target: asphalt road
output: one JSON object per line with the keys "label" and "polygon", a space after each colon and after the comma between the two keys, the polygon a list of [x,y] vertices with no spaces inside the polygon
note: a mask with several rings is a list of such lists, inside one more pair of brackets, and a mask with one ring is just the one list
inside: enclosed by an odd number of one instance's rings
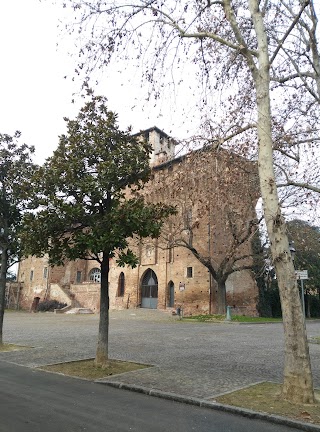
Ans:
{"label": "asphalt road", "polygon": [[182,432],[196,431],[203,432],[292,432],[298,430],[278,425],[274,425],[257,420],[252,420],[207,409],[173,402],[126,391],[114,389],[100,384],[32,369],[0,361],[0,432],[78,432],[82,431],[95,432],[122,432],[126,431],[149,432],[165,431]]}

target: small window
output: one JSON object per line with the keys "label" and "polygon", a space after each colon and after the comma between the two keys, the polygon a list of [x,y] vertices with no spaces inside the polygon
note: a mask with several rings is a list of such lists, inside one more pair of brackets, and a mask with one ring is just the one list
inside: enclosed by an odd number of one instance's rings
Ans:
{"label": "small window", "polygon": [[192,278],[193,276],[193,268],[191,267],[187,267],[187,278]]}
{"label": "small window", "polygon": [[81,283],[82,277],[82,273],[81,271],[77,271],[76,278],[76,283]]}
{"label": "small window", "polygon": [[119,276],[118,283],[118,295],[119,297],[123,297],[125,292],[125,276],[123,272],[121,272]]}
{"label": "small window", "polygon": [[43,272],[43,278],[45,278],[46,280],[48,273],[48,268],[46,267],[44,267]]}
{"label": "small window", "polygon": [[183,215],[184,219],[184,229],[186,230],[190,230],[192,226],[192,209],[190,208],[187,209],[186,208]]}
{"label": "small window", "polygon": [[99,268],[94,268],[90,271],[89,276],[89,281],[96,283],[100,283],[101,281],[101,272]]}
{"label": "small window", "polygon": [[174,255],[174,251],[173,247],[169,247],[169,255],[168,260],[170,264],[171,262],[172,264]]}
{"label": "small window", "polygon": [[34,270],[31,270],[30,273],[30,281],[32,281],[34,276]]}

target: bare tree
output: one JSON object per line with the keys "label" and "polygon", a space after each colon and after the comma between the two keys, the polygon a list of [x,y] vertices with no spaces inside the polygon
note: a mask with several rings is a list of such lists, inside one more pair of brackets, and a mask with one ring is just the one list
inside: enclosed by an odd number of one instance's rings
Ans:
{"label": "bare tree", "polygon": [[[261,195],[273,262],[276,270],[282,306],[285,335],[285,359],[283,396],[292,401],[314,402],[314,397],[310,361],[306,333],[284,219],[281,209],[275,170],[275,155],[278,151],[286,160],[280,164],[283,177],[282,184],[319,191],[319,184],[309,184],[313,179],[301,173],[299,166],[302,158],[297,157],[307,150],[310,155],[319,141],[318,117],[319,101],[319,54],[316,35],[317,21],[313,0],[212,0],[188,1],[180,0],[165,2],[158,0],[141,0],[131,3],[96,0],[89,3],[83,0],[70,0],[70,4],[79,14],[79,31],[83,38],[87,28],[89,40],[81,49],[82,59],[78,70],[83,69],[88,73],[97,65],[104,67],[114,55],[118,58],[144,59],[143,76],[150,84],[150,88],[158,98],[157,80],[167,60],[173,69],[183,61],[190,61],[198,63],[206,83],[206,105],[216,97],[219,101],[221,126],[217,132],[230,133],[236,137],[231,143],[245,154],[253,157],[257,153]],[[238,131],[244,132],[239,139]],[[211,91],[216,94],[210,99]],[[226,113],[225,121],[221,120]],[[221,139],[221,133],[216,138]]]}
{"label": "bare tree", "polygon": [[177,213],[169,218],[163,227],[158,246],[163,249],[186,248],[203,265],[207,268],[216,287],[211,286],[209,300],[209,310],[221,314],[226,314],[226,283],[229,276],[233,273],[252,269],[252,259],[251,240],[259,228],[259,221],[256,215],[255,208],[259,195],[259,191],[256,164],[245,159],[229,151],[211,146],[192,152],[179,158],[174,162],[168,162],[172,169],[167,177],[163,168],[161,179],[155,181],[149,199],[153,200],[153,195],[160,196],[164,202],[169,202],[176,207]]}

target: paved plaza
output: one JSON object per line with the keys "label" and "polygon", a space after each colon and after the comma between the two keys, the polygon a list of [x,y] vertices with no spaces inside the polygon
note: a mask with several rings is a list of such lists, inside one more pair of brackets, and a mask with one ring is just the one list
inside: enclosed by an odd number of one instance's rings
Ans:
{"label": "paved plaza", "polygon": [[[281,323],[263,324],[220,324],[183,322],[162,311],[154,310],[139,309],[135,310],[113,311],[110,315],[110,358],[146,363],[154,367],[115,376],[105,379],[179,394],[209,400],[223,393],[262,381],[281,381],[283,368],[283,329]],[[0,354],[0,359],[29,367],[94,357],[98,330],[98,315],[73,315],[42,313],[7,312],[5,316],[4,329],[5,342],[31,346],[31,349]],[[320,387],[320,345],[310,344],[310,349],[315,387]],[[307,323],[308,336],[320,336],[320,321]]]}

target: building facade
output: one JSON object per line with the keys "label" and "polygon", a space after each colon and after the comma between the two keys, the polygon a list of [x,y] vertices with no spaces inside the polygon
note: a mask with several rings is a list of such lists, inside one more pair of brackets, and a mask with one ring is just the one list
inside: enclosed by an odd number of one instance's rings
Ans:
{"label": "building facade", "polygon": [[[130,246],[139,258],[139,265],[134,269],[117,267],[115,259],[110,261],[109,290],[111,309],[135,308],[182,309],[185,315],[215,312],[217,301],[218,287],[202,260],[209,260],[216,269],[222,268],[225,262],[236,256],[234,266],[250,266],[251,235],[243,242],[239,241],[246,236],[250,223],[255,217],[255,207],[259,195],[255,164],[224,150],[209,148],[191,152],[178,158],[174,158],[175,142],[167,135],[155,127],[144,131],[144,135],[149,141],[154,149],[151,156],[152,176],[142,191],[146,200],[152,202],[164,202],[176,206],[178,213],[167,220],[159,239],[135,239]],[[19,264],[18,281],[23,287],[20,294],[20,307],[28,309],[44,299],[54,299],[78,307],[90,308],[97,313],[99,309],[99,293],[100,269],[94,261],[76,260],[59,267],[49,267],[47,258],[30,257]],[[252,272],[247,269],[231,273],[226,280],[227,304],[235,308],[236,312],[249,315],[257,315],[258,290]]]}

